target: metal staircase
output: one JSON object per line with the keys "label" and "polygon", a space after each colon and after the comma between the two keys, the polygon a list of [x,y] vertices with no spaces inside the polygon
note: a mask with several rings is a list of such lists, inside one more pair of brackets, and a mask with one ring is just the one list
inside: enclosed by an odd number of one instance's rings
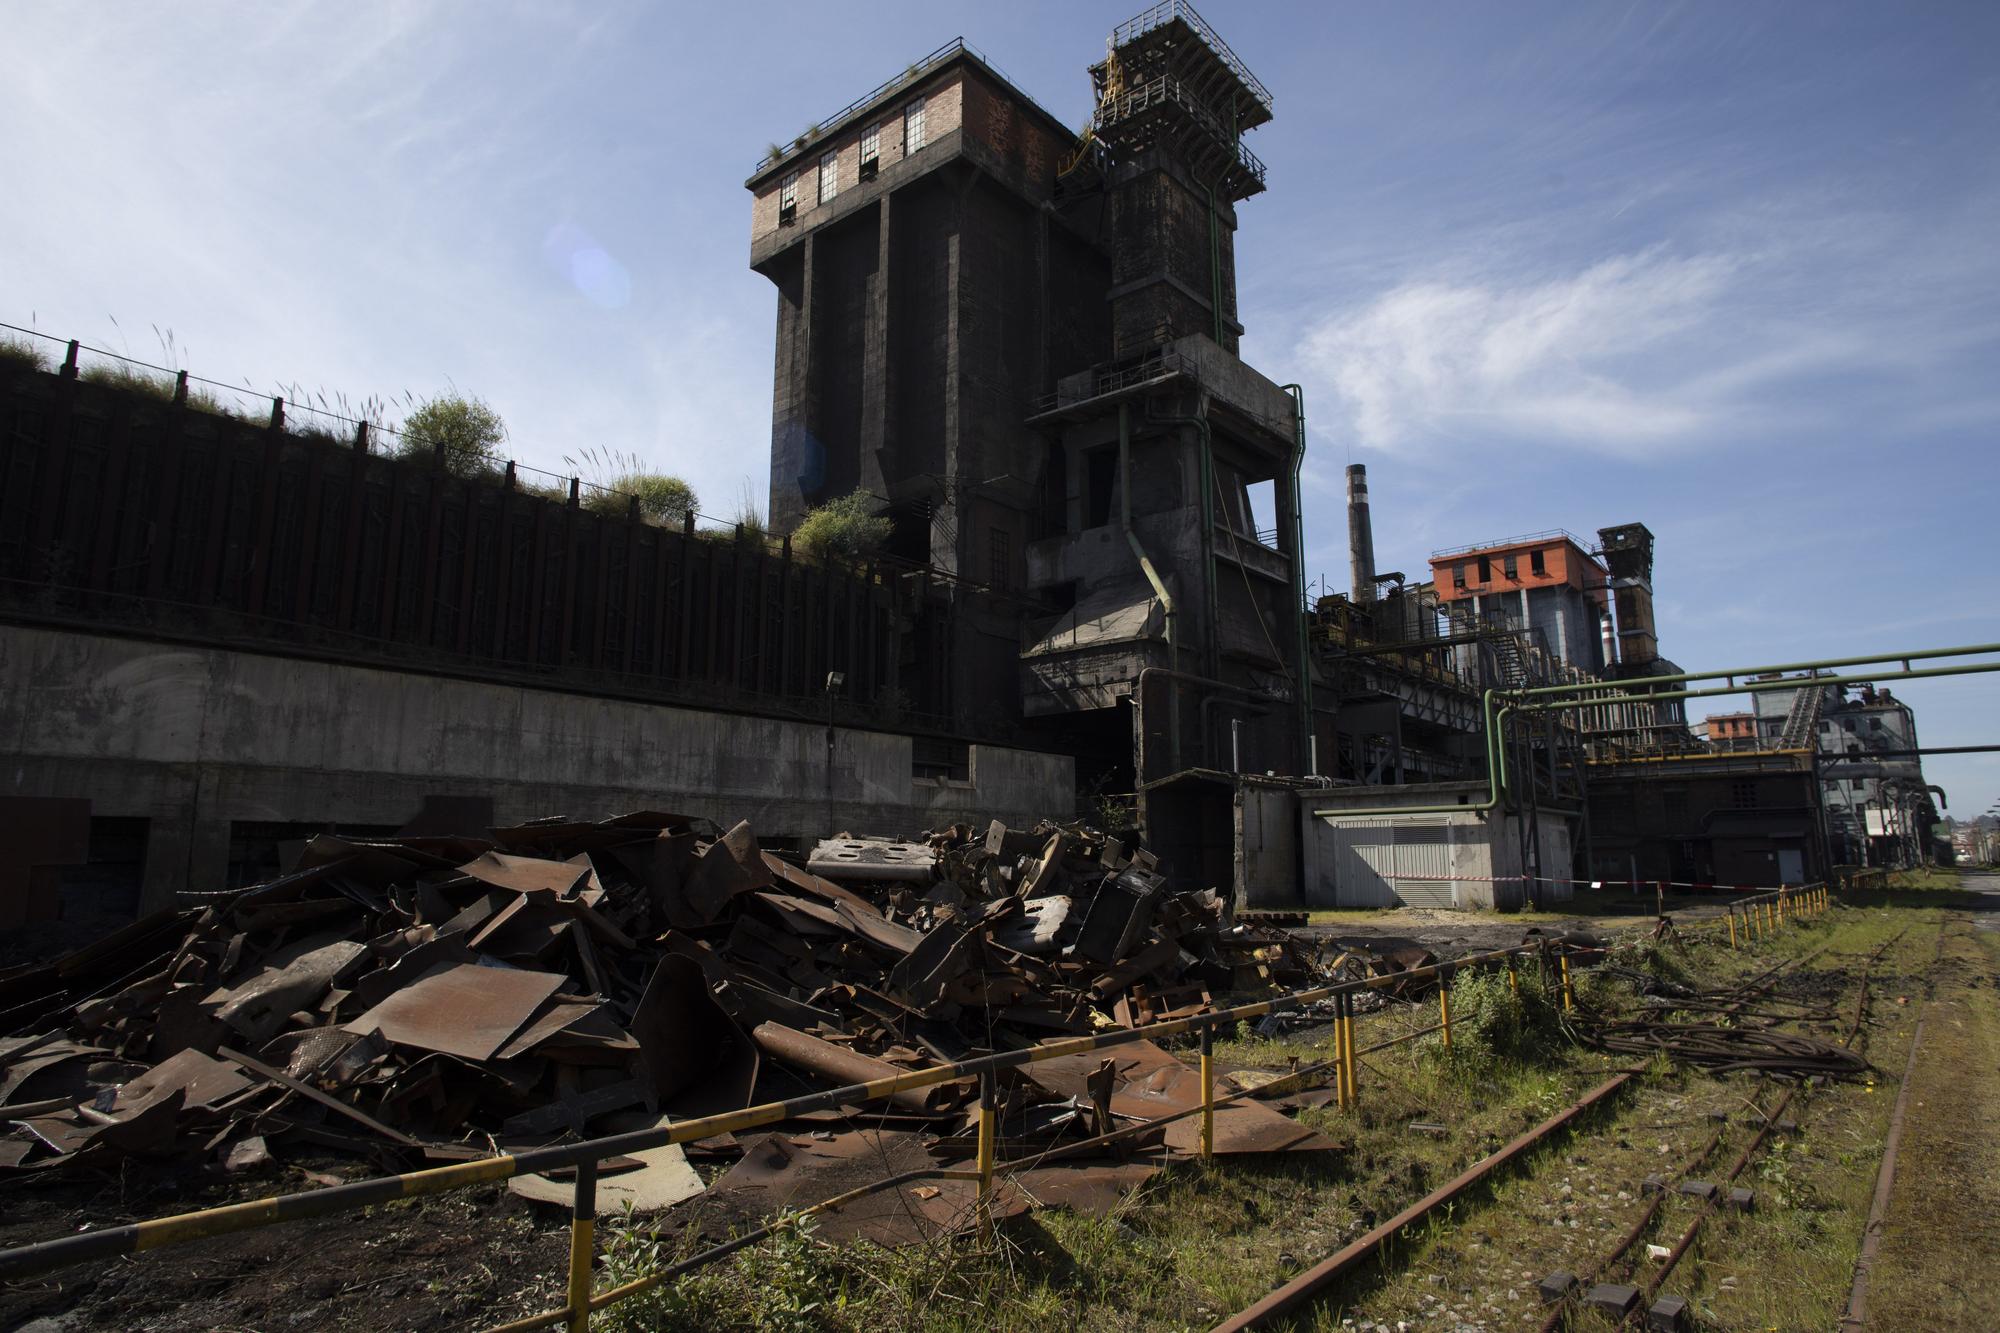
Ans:
{"label": "metal staircase", "polygon": [[1807,682],[1796,691],[1779,737],[1778,748],[1790,750],[1816,748],[1818,730],[1826,689],[1815,682]]}

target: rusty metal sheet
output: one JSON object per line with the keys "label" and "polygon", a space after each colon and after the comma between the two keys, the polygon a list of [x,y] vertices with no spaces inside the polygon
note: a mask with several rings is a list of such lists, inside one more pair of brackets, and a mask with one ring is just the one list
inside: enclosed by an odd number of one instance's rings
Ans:
{"label": "rusty metal sheet", "polygon": [[119,1087],[109,1109],[113,1115],[130,1116],[177,1091],[183,1093],[185,1107],[202,1107],[211,1105],[251,1086],[253,1082],[230,1064],[193,1050],[185,1050]]}
{"label": "rusty metal sheet", "polygon": [[551,998],[529,1022],[497,1051],[496,1059],[507,1060],[528,1052],[543,1041],[598,1012],[603,1005],[596,1001],[558,995]]}
{"label": "rusty metal sheet", "polygon": [[888,839],[868,838],[837,838],[820,841],[808,858],[807,869],[815,875],[834,880],[929,882],[935,877],[936,854],[925,845]]}
{"label": "rusty metal sheet", "polygon": [[590,866],[490,851],[458,867],[459,872],[496,887],[521,892],[543,890],[566,896],[590,875]]}
{"label": "rusty metal sheet", "polygon": [[1058,1164],[1032,1168],[1006,1176],[1006,1185],[1033,1208],[1061,1207],[1086,1216],[1107,1216],[1120,1207],[1132,1193],[1144,1186],[1158,1173],[1158,1166],[1140,1162],[1107,1164]]}
{"label": "rusty metal sheet", "polygon": [[[1141,1041],[1104,1052],[1060,1057],[1028,1066],[1028,1077],[1057,1096],[1088,1098],[1090,1078],[1106,1058],[1113,1062],[1116,1075],[1109,1106],[1114,1115],[1145,1120],[1199,1107],[1201,1100],[1198,1073],[1152,1042]],[[1214,1114],[1214,1151],[1219,1154],[1335,1149],[1337,1142],[1255,1102],[1244,1101],[1217,1108]],[[1179,1153],[1193,1153],[1199,1150],[1199,1115],[1173,1122],[1165,1128],[1165,1145]]]}
{"label": "rusty metal sheet", "polygon": [[365,945],[355,941],[342,939],[311,946],[311,939],[270,955],[258,975],[209,1000],[221,1002],[214,1016],[252,1042],[262,1043],[275,1034],[293,1013],[316,1002],[340,978],[358,964],[367,951]]}
{"label": "rusty metal sheet", "polygon": [[[683,1146],[673,1143],[656,1148],[636,1151],[626,1159],[633,1167],[609,1173],[602,1164],[596,1188],[597,1206],[601,1214],[657,1212],[703,1192],[704,1186],[700,1177],[688,1163]],[[508,1189],[517,1196],[537,1202],[568,1208],[574,1201],[574,1171],[561,1180],[538,1174],[519,1175],[509,1180]],[[608,1117],[604,1133],[622,1133],[667,1126],[671,1118],[624,1114]]]}
{"label": "rusty metal sheet", "polygon": [[930,1012],[946,1001],[946,989],[952,980],[971,969],[979,936],[977,924],[963,917],[937,923],[922,939],[918,946],[889,972],[888,981],[893,990],[920,1012]]}
{"label": "rusty metal sheet", "polygon": [[772,873],[747,822],[739,822],[722,838],[710,844],[697,861],[684,886],[684,893],[689,908],[704,922],[712,920],[730,898],[737,894],[767,887],[772,883]]}
{"label": "rusty metal sheet", "polygon": [[[743,1157],[711,1185],[699,1201],[690,1204],[705,1234],[718,1237],[762,1223],[775,1216],[896,1175],[933,1166],[919,1136],[910,1132],[861,1130],[821,1139],[808,1135],[771,1134],[745,1144]],[[970,1225],[977,1196],[976,1182],[937,1180],[884,1189],[817,1216],[815,1233],[830,1242],[864,1238],[886,1247],[922,1243]],[[1002,1190],[995,1202],[995,1216],[1009,1216],[1027,1206],[1015,1192]]]}
{"label": "rusty metal sheet", "polygon": [[658,1098],[667,1109],[684,1118],[696,1118],[750,1105],[760,1067],[758,1050],[713,998],[698,962],[683,955],[667,955],[660,960],[633,1015],[631,1030]]}
{"label": "rusty metal sheet", "polygon": [[488,1059],[531,1019],[537,1010],[567,979],[561,974],[461,964],[421,979],[397,991],[345,1027],[358,1037],[379,1030],[389,1041],[478,1060]]}

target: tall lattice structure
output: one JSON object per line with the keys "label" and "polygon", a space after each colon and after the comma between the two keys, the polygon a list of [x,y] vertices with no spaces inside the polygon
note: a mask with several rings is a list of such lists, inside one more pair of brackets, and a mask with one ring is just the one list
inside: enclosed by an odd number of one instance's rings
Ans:
{"label": "tall lattice structure", "polygon": [[1182,0],[1169,0],[1122,24],[1109,36],[1105,60],[1089,69],[1098,100],[1091,131],[1108,155],[1106,178],[1114,256],[1112,318],[1115,354],[1125,358],[1193,333],[1204,333],[1232,353],[1238,346],[1233,245],[1235,204],[1265,189],[1265,166],[1242,142],[1243,133],[1271,120],[1271,94],[1199,14]]}

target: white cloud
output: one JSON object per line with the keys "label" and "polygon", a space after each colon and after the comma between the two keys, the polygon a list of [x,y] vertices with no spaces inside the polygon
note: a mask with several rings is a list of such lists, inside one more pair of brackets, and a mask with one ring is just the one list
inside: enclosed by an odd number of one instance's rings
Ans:
{"label": "white cloud", "polygon": [[1725,255],[1678,257],[1656,248],[1599,262],[1570,275],[1530,281],[1425,279],[1405,282],[1360,308],[1334,315],[1307,337],[1307,358],[1347,408],[1358,440],[1366,447],[1418,451],[1475,433],[1534,437],[1619,453],[1698,435],[1728,404],[1699,383],[1699,373],[1723,369],[1721,361],[1671,375],[1658,367],[1701,337],[1725,307],[1741,263]]}

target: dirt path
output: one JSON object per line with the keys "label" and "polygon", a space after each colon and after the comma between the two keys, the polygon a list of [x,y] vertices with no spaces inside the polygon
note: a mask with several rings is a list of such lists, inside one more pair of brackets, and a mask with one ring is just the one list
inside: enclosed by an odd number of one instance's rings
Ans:
{"label": "dirt path", "polygon": [[1990,1261],[2000,1250],[2000,1003],[1995,993],[2000,974],[2000,876],[1987,875],[1966,886],[1982,896],[1984,909],[1947,934],[1931,980],[1936,990],[1925,1011],[1922,1043],[1911,1078],[1902,1143],[1880,1249],[1870,1280],[1867,1308],[1871,1328],[1901,1327],[1917,1311],[1926,1330],[1991,1330],[2000,1306],[2000,1285]]}

